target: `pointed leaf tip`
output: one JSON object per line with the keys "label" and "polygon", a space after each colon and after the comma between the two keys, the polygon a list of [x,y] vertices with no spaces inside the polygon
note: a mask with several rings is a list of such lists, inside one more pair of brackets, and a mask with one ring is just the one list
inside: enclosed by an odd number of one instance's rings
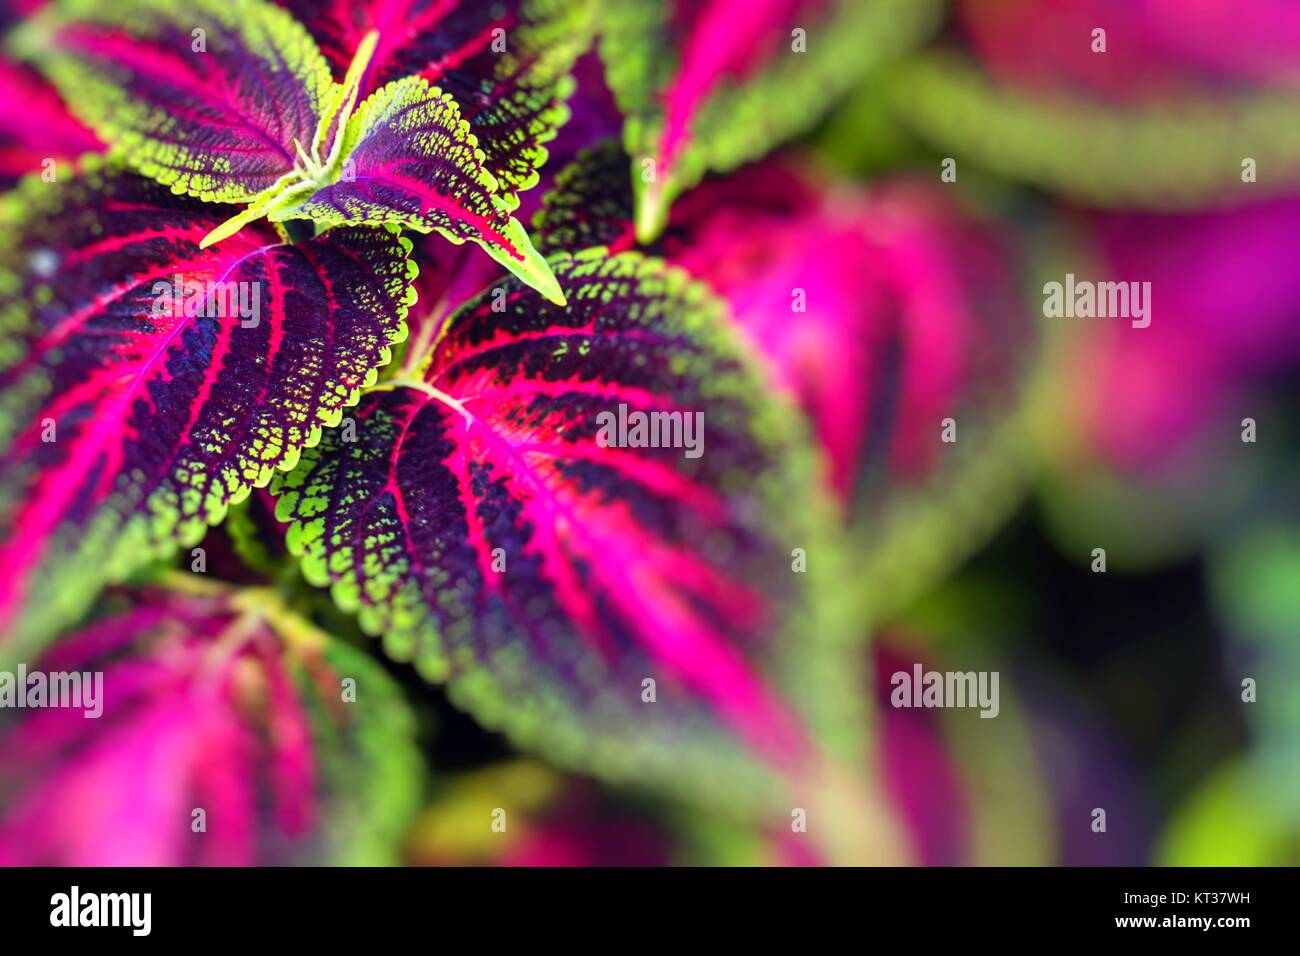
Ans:
{"label": "pointed leaf tip", "polygon": [[200,250],[206,249],[236,234],[247,224],[263,215],[262,211],[256,206],[251,206],[236,215],[228,219],[206,234],[199,244]]}
{"label": "pointed leaf tip", "polygon": [[546,275],[538,288],[547,300],[561,307],[568,307],[567,298],[555,277],[548,267]]}
{"label": "pointed leaf tip", "polygon": [[549,301],[561,307],[567,306],[567,299],[548,263],[529,245],[523,249],[524,257],[522,261],[503,251],[484,245],[485,250],[528,286],[536,291]]}
{"label": "pointed leaf tip", "polygon": [[561,307],[567,306],[567,299],[549,263],[535,247],[521,223],[512,219],[505,235],[512,248],[484,242],[477,243],[494,259],[531,288],[538,292],[549,301]]}
{"label": "pointed leaf tip", "polygon": [[353,62],[350,67],[348,79],[359,83],[360,75],[371,62],[380,37],[380,31],[371,29],[363,38],[359,45]]}
{"label": "pointed leaf tip", "polygon": [[634,220],[635,232],[638,243],[645,245],[651,243],[657,239],[667,224],[668,208],[666,191],[658,182],[638,183],[636,191],[636,203]]}

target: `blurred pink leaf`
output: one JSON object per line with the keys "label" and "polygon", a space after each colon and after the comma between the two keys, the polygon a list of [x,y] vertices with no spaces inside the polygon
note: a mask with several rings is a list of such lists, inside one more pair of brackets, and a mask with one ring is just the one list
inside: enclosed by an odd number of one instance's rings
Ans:
{"label": "blurred pink leaf", "polygon": [[[391,854],[413,800],[415,760],[410,719],[383,672],[365,656],[312,630],[282,610],[269,611],[275,599],[258,591],[231,597],[188,597],[152,591],[142,593],[128,611],[107,616],[64,638],[27,672],[102,674],[97,719],[80,707],[6,711],[0,730],[0,865],[238,865],[316,862],[379,862]],[[355,680],[355,703],[344,702],[341,680]],[[196,822],[195,810],[203,810],[203,830]]]}

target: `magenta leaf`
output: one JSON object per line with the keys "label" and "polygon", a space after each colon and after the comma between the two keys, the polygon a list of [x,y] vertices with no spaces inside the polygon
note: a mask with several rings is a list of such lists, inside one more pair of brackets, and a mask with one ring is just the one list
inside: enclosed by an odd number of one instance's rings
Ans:
{"label": "magenta leaf", "polygon": [[114,168],[98,168],[56,188],[35,181],[23,194],[24,219],[0,242],[0,315],[5,339],[0,355],[0,562],[7,571],[0,583],[0,643],[20,649],[80,614],[98,586],[181,543],[193,543],[252,487],[265,485],[275,469],[293,467],[301,449],[338,421],[402,338],[415,265],[406,259],[409,243],[383,228],[343,228],[291,247],[267,225],[254,225],[217,248],[200,250],[199,241],[230,209],[171,196],[165,187]]}
{"label": "magenta leaf", "polygon": [[74,161],[83,154],[100,152],[104,146],[93,133],[73,117],[55,90],[30,68],[0,59],[0,187],[11,188],[21,177],[31,174],[41,175],[51,180],[71,175]]}
{"label": "magenta leaf", "polygon": [[[116,866],[366,864],[391,863],[418,794],[419,757],[413,743],[414,723],[390,678],[365,654],[316,630],[281,607],[272,594],[252,591],[201,597],[150,591],[131,594],[133,606],[66,636],[40,660],[17,672],[0,727],[0,865]],[[67,688],[66,706],[36,706],[35,686]]]}
{"label": "magenta leaf", "polygon": [[[681,272],[637,255],[553,258],[552,264],[571,304],[560,310],[511,280],[490,289],[452,316],[422,380],[388,381],[359,404],[354,444],[331,432],[273,485],[279,519],[293,522],[288,541],[310,581],[323,586],[400,660],[412,659],[427,678],[449,682],[452,698],[483,721],[568,763],[681,791],[723,793],[746,808],[773,799],[772,774],[797,775],[816,759],[815,743],[799,704],[825,634],[809,634],[814,574],[799,573],[799,548],[826,568],[833,562],[799,419],[765,393],[761,380],[729,334],[720,303]],[[675,420],[678,431],[651,448],[645,426]],[[835,697],[829,682],[815,691],[822,701]]]}

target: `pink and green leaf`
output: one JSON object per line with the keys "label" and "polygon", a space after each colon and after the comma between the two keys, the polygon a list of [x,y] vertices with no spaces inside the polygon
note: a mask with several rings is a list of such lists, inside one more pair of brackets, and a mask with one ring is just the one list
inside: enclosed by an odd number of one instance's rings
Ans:
{"label": "pink and green leaf", "polygon": [[[511,279],[486,292],[451,317],[423,379],[387,382],[364,397],[356,412],[356,442],[331,433],[271,486],[308,580],[324,587],[400,660],[412,660],[428,679],[448,682],[453,700],[487,724],[562,761],[622,779],[763,805],[778,793],[771,780],[796,777],[817,759],[817,745],[802,695],[838,700],[830,683],[812,686],[823,636],[813,624],[816,575],[792,571],[792,549],[804,548],[822,570],[834,563],[804,433],[793,410],[773,396],[730,334],[721,303],[681,272],[635,254],[610,257],[597,253],[551,260],[570,305],[561,310]],[[617,416],[621,404],[630,412],[703,417],[702,454],[689,458],[682,447],[616,447],[602,443],[601,412]],[[647,677],[658,684],[655,704],[643,700]]]}
{"label": "pink and green leaf", "polygon": [[[872,190],[816,185],[775,159],[701,186],[678,201],[655,250],[722,296],[772,384],[802,407],[828,461],[828,485],[859,538],[872,544],[857,560],[863,584],[858,593],[876,613],[899,602],[970,551],[1018,499],[1028,475],[1027,433],[1043,336],[1024,294],[1027,255],[985,213],[933,185],[903,181],[881,184]],[[548,254],[596,244],[619,250],[633,247],[632,196],[624,152],[612,143],[588,151],[559,175],[536,220],[535,233]],[[956,441],[943,442],[943,422],[953,418]]]}
{"label": "pink and green leaf", "polygon": [[546,145],[569,117],[566,101],[572,90],[571,66],[592,41],[592,0],[506,0],[494,3],[471,0],[282,0],[307,27],[336,71],[345,70],[362,39],[373,30],[379,33],[378,47],[359,84],[361,99],[391,82],[416,74],[454,97],[484,153],[484,164],[499,183],[501,199],[512,209],[518,204],[517,193],[533,186],[547,157]]}
{"label": "pink and green leaf", "polygon": [[275,190],[296,167],[295,140],[305,147],[312,142],[334,86],[328,65],[306,30],[285,11],[264,0],[192,0],[181,5],[161,0],[63,0],[49,13],[24,26],[12,46],[33,59],[58,88],[73,110],[136,169],[179,192],[212,202],[251,203]]}
{"label": "pink and green leaf", "polygon": [[938,22],[938,4],[929,0],[626,0],[606,5],[601,14],[601,48],[609,84],[625,117],[624,145],[634,164],[637,233],[643,242],[653,240],[665,226],[670,204],[708,171],[729,171],[806,130],[869,69],[915,46]]}
{"label": "pink and green leaf", "polygon": [[[0,865],[112,866],[381,864],[394,862],[405,825],[417,805],[419,770],[413,721],[393,682],[369,656],[312,628],[281,607],[272,594],[246,590],[225,596],[188,596],[151,590],[132,594],[131,609],[101,618],[63,639],[28,671],[75,674],[80,682],[102,674],[95,706],[6,711],[0,733]],[[346,702],[341,688],[346,678],[356,682],[354,702]]]}
{"label": "pink and green leaf", "polygon": [[403,319],[413,296],[409,243],[385,228],[341,228],[297,245],[287,245],[268,224],[251,226],[219,247],[201,250],[198,243],[231,209],[173,196],[161,185],[109,166],[53,188],[38,181],[25,190],[24,214],[0,239],[0,541],[0,650],[20,650],[78,615],[100,586],[181,543],[192,544],[251,488],[266,485],[274,470],[293,467],[302,448],[317,442],[322,428],[335,425],[406,333]]}
{"label": "pink and green leaf", "polygon": [[534,249],[522,225],[512,217],[475,137],[451,95],[429,85],[422,77],[413,76],[387,85],[365,101],[346,124],[340,150],[341,178],[326,185],[302,187],[302,195],[279,202],[269,215],[274,222],[303,217],[325,225],[388,223],[426,233],[435,231],[456,244],[473,240],[510,271],[554,301],[563,304],[562,294],[544,259]]}

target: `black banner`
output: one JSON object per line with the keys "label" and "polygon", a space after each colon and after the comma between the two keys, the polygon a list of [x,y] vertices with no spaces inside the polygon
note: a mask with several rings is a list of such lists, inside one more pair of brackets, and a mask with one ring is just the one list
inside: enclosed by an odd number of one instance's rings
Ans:
{"label": "black banner", "polygon": [[1278,932],[1294,922],[1295,872],[1271,869],[710,870],[298,869],[42,869],[0,871],[0,917],[9,940],[38,936],[131,945],[138,941],[366,944],[367,940],[419,936],[435,947],[442,932],[451,946],[467,932],[486,932],[483,940],[498,944],[502,933],[555,934],[555,942],[598,932],[609,940],[607,923],[631,933],[712,927],[741,936],[765,934],[776,920],[796,931],[851,934],[859,940],[919,930],[927,940],[977,937],[983,941],[1106,936],[1178,941],[1198,936],[1228,943],[1260,929]]}

